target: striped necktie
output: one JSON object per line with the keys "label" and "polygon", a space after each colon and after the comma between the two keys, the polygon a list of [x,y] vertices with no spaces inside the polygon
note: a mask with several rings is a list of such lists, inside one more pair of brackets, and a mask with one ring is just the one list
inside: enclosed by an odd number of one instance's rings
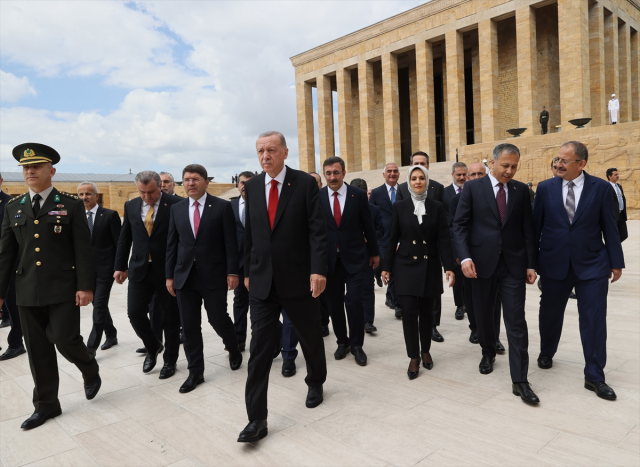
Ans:
{"label": "striped necktie", "polygon": [[90,211],[86,214],[88,215],[87,222],[88,220],[88,226],[92,237],[94,224],[93,219],[93,213],[94,212]]}

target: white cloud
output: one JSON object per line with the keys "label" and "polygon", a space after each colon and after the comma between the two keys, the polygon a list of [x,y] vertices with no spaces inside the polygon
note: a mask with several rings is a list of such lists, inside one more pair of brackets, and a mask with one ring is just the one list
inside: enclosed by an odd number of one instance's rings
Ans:
{"label": "white cloud", "polygon": [[11,73],[0,70],[0,100],[3,102],[16,102],[26,96],[35,96],[37,93],[34,87],[30,83],[29,79],[25,76],[25,77],[20,78]]}

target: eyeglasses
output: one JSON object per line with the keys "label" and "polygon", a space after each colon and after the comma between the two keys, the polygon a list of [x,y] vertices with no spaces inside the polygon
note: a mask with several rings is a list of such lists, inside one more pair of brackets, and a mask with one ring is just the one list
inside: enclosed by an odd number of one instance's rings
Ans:
{"label": "eyeglasses", "polygon": [[196,184],[201,182],[205,179],[199,178],[194,178],[192,179],[188,178],[183,180],[183,184],[185,185],[190,184]]}
{"label": "eyeglasses", "polygon": [[332,171],[327,171],[326,173],[325,171],[325,176],[328,177],[332,175],[337,177],[338,176],[342,174],[342,171],[336,171],[330,172]]}
{"label": "eyeglasses", "polygon": [[579,162],[579,160],[574,160],[568,161],[563,159],[559,159],[559,158],[555,160],[555,163],[558,165],[566,166],[574,162]]}

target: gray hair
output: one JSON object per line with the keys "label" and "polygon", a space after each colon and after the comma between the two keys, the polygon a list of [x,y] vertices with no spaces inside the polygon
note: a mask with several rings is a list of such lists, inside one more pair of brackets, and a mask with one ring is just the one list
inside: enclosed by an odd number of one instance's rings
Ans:
{"label": "gray hair", "polygon": [[159,174],[154,171],[148,170],[137,173],[135,177],[135,182],[137,186],[138,181],[144,185],[149,184],[151,180],[155,180],[158,187],[162,186],[161,185],[161,180]]}
{"label": "gray hair", "polygon": [[159,175],[166,175],[170,178],[172,182],[175,182],[174,178],[172,174],[167,172],[159,172]]}
{"label": "gray hair", "polygon": [[467,165],[463,162],[455,162],[452,166],[452,174],[455,173],[456,168],[463,168],[468,171],[468,169]]}
{"label": "gray hair", "polygon": [[494,161],[498,161],[504,151],[508,154],[517,154],[520,158],[520,152],[517,146],[509,143],[503,143],[498,145],[494,148],[492,156]]}
{"label": "gray hair", "polygon": [[578,161],[584,160],[588,162],[588,150],[586,146],[582,143],[578,141],[569,141],[562,144],[561,148],[568,145],[572,146]]}
{"label": "gray hair", "polygon": [[396,165],[394,166],[399,167],[397,163],[393,162],[390,162],[386,163],[383,169],[384,170],[386,170],[386,167],[390,165]]}
{"label": "gray hair", "polygon": [[258,136],[258,139],[268,137],[275,135],[279,136],[280,142],[281,147],[286,150],[287,146],[286,140],[283,134],[277,131],[267,131],[262,133]]}
{"label": "gray hair", "polygon": [[88,181],[84,181],[78,185],[77,190],[79,190],[81,186],[86,185],[91,185],[94,191],[94,194],[98,194],[98,190],[97,186],[94,182]]}

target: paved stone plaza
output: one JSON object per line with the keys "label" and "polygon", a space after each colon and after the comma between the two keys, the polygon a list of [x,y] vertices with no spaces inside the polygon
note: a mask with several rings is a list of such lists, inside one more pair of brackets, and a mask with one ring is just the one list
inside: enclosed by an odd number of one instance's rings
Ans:
{"label": "paved stone plaza", "polygon": [[[0,465],[5,466],[195,466],[264,465],[363,466],[558,465],[637,466],[640,462],[640,306],[640,221],[629,222],[630,238],[623,244],[627,266],[620,281],[611,287],[609,297],[607,381],[619,395],[616,402],[603,401],[582,387],[583,367],[576,303],[569,301],[562,340],[551,370],[539,370],[535,363],[539,338],[537,330],[538,287],[528,286],[527,310],[530,335],[530,382],[542,401],[538,407],[529,407],[511,393],[506,354],[498,357],[492,375],[479,375],[480,348],[468,342],[467,321],[455,321],[451,291],[443,295],[443,344],[433,343],[434,370],[421,370],[418,380],[409,381],[401,324],[383,304],[383,289],[377,289],[377,334],[364,340],[370,363],[359,368],[350,356],[340,362],[333,359],[334,335],[325,338],[328,367],[324,404],[315,409],[305,409],[304,369],[290,379],[280,376],[282,358],[274,360],[269,395],[269,437],[254,445],[237,444],[237,435],[246,423],[244,397],[247,351],[241,370],[231,372],[221,341],[207,323],[204,327],[206,368],[205,383],[186,396],[177,392],[188,373],[182,352],[176,375],[166,382],[158,379],[159,367],[147,376],[141,372],[143,358],[134,352],[141,345],[126,318],[126,286],[114,286],[111,308],[120,344],[109,351],[97,351],[104,385],[94,401],[85,400],[81,375],[76,368],[60,357],[60,396],[64,414],[31,431],[24,432],[18,427],[32,412],[31,394],[33,386],[26,355],[0,363]],[[91,327],[91,308],[82,309],[82,330],[86,337]],[[7,329],[0,330],[0,342],[6,347]],[[501,342],[508,344],[503,329]],[[298,357],[299,371],[304,360]]]}

